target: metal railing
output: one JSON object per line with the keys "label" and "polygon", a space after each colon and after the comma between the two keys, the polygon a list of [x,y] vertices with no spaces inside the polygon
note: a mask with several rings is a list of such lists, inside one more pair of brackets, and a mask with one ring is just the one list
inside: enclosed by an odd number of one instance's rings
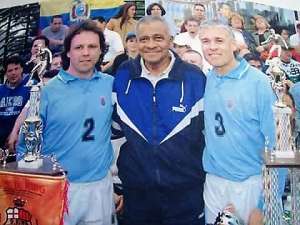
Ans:
{"label": "metal railing", "polygon": [[38,32],[40,7],[36,2],[35,4],[29,4],[10,8],[0,9],[0,81],[2,82],[4,77],[3,64],[8,57],[17,54],[23,55],[30,50],[30,44],[32,37],[36,36]]}

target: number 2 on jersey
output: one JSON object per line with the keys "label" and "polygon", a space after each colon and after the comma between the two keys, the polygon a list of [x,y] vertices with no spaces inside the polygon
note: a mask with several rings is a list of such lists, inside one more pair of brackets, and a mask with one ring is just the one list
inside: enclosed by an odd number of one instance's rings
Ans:
{"label": "number 2 on jersey", "polygon": [[217,127],[216,125],[215,128],[215,133],[219,136],[223,136],[225,133],[225,128],[223,122],[223,118],[222,116],[218,111],[215,115],[215,119],[218,123]]}
{"label": "number 2 on jersey", "polygon": [[90,141],[91,141],[95,140],[95,138],[93,134],[92,133],[94,129],[95,125],[94,119],[93,118],[89,118],[85,120],[84,125],[84,126],[86,129],[82,136],[82,140],[83,142]]}

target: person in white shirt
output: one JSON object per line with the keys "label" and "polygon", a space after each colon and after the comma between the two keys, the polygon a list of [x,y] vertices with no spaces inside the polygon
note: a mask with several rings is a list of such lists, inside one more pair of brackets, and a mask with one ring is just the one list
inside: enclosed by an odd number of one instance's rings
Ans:
{"label": "person in white shirt", "polygon": [[296,26],[296,33],[290,36],[290,42],[289,42],[292,47],[295,47],[300,46],[300,24],[299,22]]}
{"label": "person in white shirt", "polygon": [[102,31],[104,35],[107,48],[107,50],[104,56],[104,58],[101,66],[101,70],[103,71],[107,71],[111,67],[116,56],[120,55],[120,54],[124,53],[124,48],[121,37],[120,36],[117,32],[107,29],[106,26],[107,23],[104,17],[100,16],[98,16],[93,19],[96,23],[98,28]]}
{"label": "person in white shirt", "polygon": [[[195,3],[193,7],[192,14],[192,15],[199,23],[199,24],[206,19],[206,12],[205,5],[204,5],[200,3]],[[185,20],[181,26],[180,29],[180,33],[185,32],[187,31],[186,26],[187,20]]]}
{"label": "person in white shirt", "polygon": [[186,26],[187,32],[185,32],[181,33],[176,36],[175,37],[179,38],[185,41],[185,45],[192,47],[190,48],[200,53],[203,59],[203,71],[205,74],[209,71],[211,67],[207,61],[203,58],[203,54],[202,49],[201,42],[199,38],[199,27],[200,25],[198,20],[193,17],[191,17],[187,19]]}

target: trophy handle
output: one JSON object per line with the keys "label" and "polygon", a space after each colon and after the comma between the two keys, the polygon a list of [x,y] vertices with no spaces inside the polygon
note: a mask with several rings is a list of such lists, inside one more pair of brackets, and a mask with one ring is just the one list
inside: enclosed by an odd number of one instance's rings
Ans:
{"label": "trophy handle", "polygon": [[7,159],[9,155],[9,151],[8,149],[4,149],[0,148],[0,163],[2,163],[2,166],[5,167],[6,167]]}

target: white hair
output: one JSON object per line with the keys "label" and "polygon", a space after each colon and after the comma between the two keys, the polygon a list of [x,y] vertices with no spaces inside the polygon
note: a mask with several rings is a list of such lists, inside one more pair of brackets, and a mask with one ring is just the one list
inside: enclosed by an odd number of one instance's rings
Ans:
{"label": "white hair", "polygon": [[203,21],[200,26],[200,30],[203,29],[211,28],[212,27],[216,27],[225,29],[231,38],[235,39],[235,37],[234,33],[232,29],[229,25],[225,24],[219,20],[206,20],[208,21]]}

